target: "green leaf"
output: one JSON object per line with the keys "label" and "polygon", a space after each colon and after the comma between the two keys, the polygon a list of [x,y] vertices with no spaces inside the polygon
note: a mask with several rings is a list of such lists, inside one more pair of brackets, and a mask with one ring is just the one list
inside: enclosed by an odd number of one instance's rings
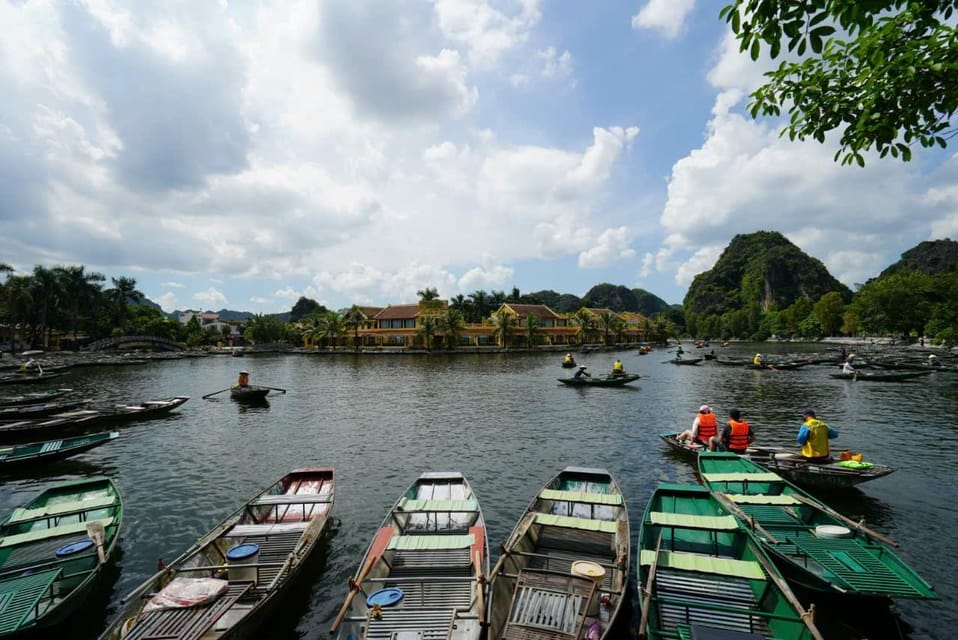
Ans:
{"label": "green leaf", "polygon": [[752,43],[750,51],[750,55],[752,60],[754,61],[758,59],[760,54],[760,49],[759,40],[756,38]]}

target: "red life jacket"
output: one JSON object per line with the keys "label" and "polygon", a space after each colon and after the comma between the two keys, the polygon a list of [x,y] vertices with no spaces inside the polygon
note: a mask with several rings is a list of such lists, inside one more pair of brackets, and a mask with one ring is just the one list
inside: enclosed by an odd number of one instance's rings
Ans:
{"label": "red life jacket", "polygon": [[748,447],[750,440],[750,427],[747,421],[740,421],[730,420],[728,424],[732,428],[728,438],[727,448],[731,451],[736,452],[744,452]]}
{"label": "red life jacket", "polygon": [[717,422],[714,413],[700,413],[698,416],[698,429],[697,440],[708,444],[709,439],[717,434]]}

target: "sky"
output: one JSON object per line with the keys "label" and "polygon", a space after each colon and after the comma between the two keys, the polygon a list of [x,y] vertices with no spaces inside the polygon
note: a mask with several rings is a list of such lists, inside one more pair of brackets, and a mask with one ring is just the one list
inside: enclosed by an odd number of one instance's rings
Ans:
{"label": "sky", "polygon": [[875,275],[920,241],[958,236],[958,161],[953,150],[917,150],[910,164],[867,153],[865,169],[833,163],[835,143],[789,142],[780,121],[747,116],[748,97],[772,62],[740,54],[715,1],[643,0],[598,3],[549,0],[210,1],[0,0],[0,260],[25,273],[34,267],[79,264],[108,277],[135,277],[139,290],[165,309],[229,309],[262,313],[286,312],[303,295],[332,309],[416,302],[422,289],[435,288],[444,299],[481,290],[557,291],[581,296],[598,283],[645,289],[671,303],[681,303],[694,276],[710,268],[736,233],[779,231],[851,288]]}

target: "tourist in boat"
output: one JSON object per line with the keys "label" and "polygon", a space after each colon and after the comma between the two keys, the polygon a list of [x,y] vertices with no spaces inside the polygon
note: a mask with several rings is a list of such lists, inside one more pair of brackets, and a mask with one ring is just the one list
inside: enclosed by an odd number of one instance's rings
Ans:
{"label": "tourist in boat", "polygon": [[677,440],[681,442],[697,443],[708,446],[711,439],[717,435],[717,422],[714,414],[708,405],[703,404],[700,407],[692,424],[691,428],[682,432],[677,436]]}
{"label": "tourist in boat", "polygon": [[573,377],[574,379],[579,380],[586,378],[591,378],[591,375],[586,371],[587,367],[583,365],[584,366],[580,366],[576,372]]}
{"label": "tourist in boat", "polygon": [[758,353],[754,355],[753,361],[753,365],[756,366],[764,366],[765,364],[762,357],[762,354]]}
{"label": "tourist in boat", "polygon": [[249,375],[248,371],[244,370],[239,372],[239,374],[236,386],[245,388],[250,386],[249,383]]}
{"label": "tourist in boat", "polygon": [[623,364],[620,359],[616,359],[612,367],[611,374],[615,376],[621,376],[626,375]]}
{"label": "tourist in boat", "polygon": [[928,358],[928,366],[934,367],[938,367],[942,365],[941,364],[938,360],[935,354],[930,354]]}
{"label": "tourist in boat", "polygon": [[850,354],[847,359],[844,363],[842,369],[842,374],[853,374],[857,372],[857,371],[852,364],[852,360],[855,358],[855,354]]}
{"label": "tourist in boat", "polygon": [[839,360],[842,361],[846,360],[847,351],[844,345],[841,345],[839,349]]}
{"label": "tourist in boat", "polygon": [[717,439],[713,437],[710,442],[710,450],[716,450],[720,445],[722,450],[740,454],[745,453],[749,445],[754,440],[754,435],[748,422],[741,419],[741,412],[737,409],[732,409],[729,414],[730,418],[729,422],[723,427],[720,437]]}
{"label": "tourist in boat", "polygon": [[829,440],[838,437],[839,433],[824,422],[817,419],[815,411],[807,408],[803,413],[804,422],[797,435],[797,443],[802,446],[801,454],[804,459],[810,462],[826,462],[831,460]]}
{"label": "tourist in boat", "polygon": [[574,364],[574,359],[571,353],[567,353],[564,358],[564,363],[569,364]]}

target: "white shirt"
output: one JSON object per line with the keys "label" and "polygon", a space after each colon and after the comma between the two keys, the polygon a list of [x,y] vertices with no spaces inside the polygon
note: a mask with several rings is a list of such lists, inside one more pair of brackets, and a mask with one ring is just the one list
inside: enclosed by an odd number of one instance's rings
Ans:
{"label": "white shirt", "polygon": [[846,361],[843,365],[842,372],[844,374],[851,374],[857,372],[850,362]]}

